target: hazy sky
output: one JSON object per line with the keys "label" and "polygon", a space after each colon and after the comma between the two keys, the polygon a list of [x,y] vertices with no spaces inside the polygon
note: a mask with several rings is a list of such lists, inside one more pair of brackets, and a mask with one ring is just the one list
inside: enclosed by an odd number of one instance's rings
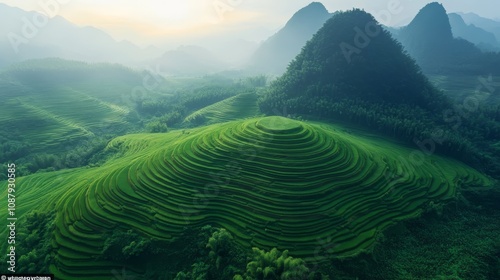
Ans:
{"label": "hazy sky", "polygon": [[[139,44],[159,43],[166,40],[181,40],[218,34],[237,33],[249,40],[263,40],[284,25],[294,12],[309,4],[312,0],[140,0],[0,0],[0,2],[27,10],[33,10],[42,12],[46,11],[41,3],[58,3],[57,7],[51,4],[49,12],[62,16],[76,24],[84,26],[89,25],[105,30],[117,40],[127,39]],[[355,7],[362,8],[389,25],[394,26],[400,26],[408,23],[424,5],[430,2],[425,0],[360,0],[356,1],[340,0],[325,0],[321,1],[330,12],[349,9]],[[500,18],[500,0],[483,0],[479,1],[463,0],[441,0],[448,12],[473,12],[488,18]]]}

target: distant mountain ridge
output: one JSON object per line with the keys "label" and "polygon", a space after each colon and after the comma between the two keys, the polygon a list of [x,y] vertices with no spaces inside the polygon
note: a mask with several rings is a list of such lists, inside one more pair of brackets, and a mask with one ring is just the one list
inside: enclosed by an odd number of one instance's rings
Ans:
{"label": "distant mountain ridge", "polygon": [[458,13],[464,20],[467,24],[472,24],[485,30],[494,34],[498,42],[499,40],[500,43],[500,21],[491,19],[485,18],[473,13]]}
{"label": "distant mountain ridge", "polygon": [[312,3],[296,12],[283,28],[274,35],[268,39],[258,48],[250,59],[249,66],[253,71],[268,73],[279,75],[285,71],[287,66],[297,54],[299,54],[301,49],[305,44],[323,25],[332,15],[328,11],[323,4],[316,2]]}
{"label": "distant mountain ridge", "polygon": [[453,13],[448,14],[448,15],[453,34],[455,37],[459,37],[471,42],[481,49],[485,51],[496,51],[500,50],[500,44],[493,33],[487,31],[482,28],[478,27],[473,24],[467,24],[459,14]]}
{"label": "distant mountain ridge", "polygon": [[28,59],[36,59],[52,57],[59,57],[65,59],[95,62],[107,62],[128,64],[137,62],[155,56],[158,51],[152,48],[141,48],[127,41],[117,42],[108,33],[93,27],[80,27],[57,15],[43,23],[44,15],[38,12],[29,12],[0,3],[0,13],[2,17],[2,25],[0,25],[0,50],[3,55],[0,61],[0,67],[12,63]]}
{"label": "distant mountain ridge", "polygon": [[187,45],[185,46],[180,46],[179,48],[165,52],[161,57],[155,60],[155,63],[160,67],[160,71],[164,74],[176,76],[197,76],[219,72],[227,68],[228,66],[222,62],[222,60],[208,50],[199,46]]}

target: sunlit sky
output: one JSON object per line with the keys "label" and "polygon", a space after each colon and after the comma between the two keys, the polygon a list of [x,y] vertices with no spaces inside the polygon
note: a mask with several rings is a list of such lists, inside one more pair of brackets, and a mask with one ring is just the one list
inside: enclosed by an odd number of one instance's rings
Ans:
{"label": "sunlit sky", "polygon": [[[238,33],[247,40],[261,41],[284,25],[294,12],[309,4],[312,0],[140,0],[0,0],[1,3],[31,11],[45,11],[41,3],[60,3],[55,11],[61,16],[78,25],[85,26],[92,26],[102,29],[118,40],[126,39],[138,44],[157,44],[170,40],[183,40],[190,38],[209,36],[216,34],[233,33]],[[427,0],[325,0],[321,1],[330,12],[350,9],[354,7],[361,8],[373,14],[377,17],[386,11],[392,11],[387,7],[400,4],[396,14],[392,14],[387,24],[393,26],[399,26],[407,24],[425,4],[431,2]],[[473,12],[485,17],[500,19],[500,0],[483,0],[479,1],[463,0],[442,0],[441,2],[449,12]]]}

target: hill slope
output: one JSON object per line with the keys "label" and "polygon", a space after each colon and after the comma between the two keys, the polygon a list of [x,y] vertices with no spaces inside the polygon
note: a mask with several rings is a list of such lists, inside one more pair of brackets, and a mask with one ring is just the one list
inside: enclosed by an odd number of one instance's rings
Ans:
{"label": "hill slope", "polygon": [[250,60],[249,67],[254,71],[261,73],[282,74],[292,59],[297,55],[308,40],[312,38],[313,34],[316,33],[331,15],[321,3],[314,2],[295,13],[285,26],[274,35],[265,41],[254,53]]}
{"label": "hill slope", "polygon": [[[342,128],[321,124],[310,124],[279,117],[268,117],[233,122],[190,131],[151,135],[133,135],[117,138],[109,144],[109,149],[121,150],[121,156],[99,168],[33,175],[18,180],[16,194],[24,199],[16,212],[20,220],[35,206],[41,212],[55,210],[55,231],[52,240],[43,240],[53,248],[54,260],[50,269],[59,278],[66,279],[85,275],[85,279],[97,279],[109,276],[111,268],[123,267],[127,262],[118,260],[98,261],[95,257],[105,250],[104,237],[111,231],[118,229],[133,229],[145,236],[171,242],[176,240],[188,228],[199,228],[208,224],[226,228],[240,245],[251,247],[288,249],[292,255],[314,260],[319,238],[328,238],[334,246],[327,248],[325,254],[338,257],[354,255],[372,247],[379,233],[389,226],[399,221],[418,216],[428,207],[453,198],[460,188],[473,185],[489,185],[488,180],[473,170],[455,161],[432,156],[419,163],[412,161],[401,165],[400,158],[408,158],[412,150],[381,140],[343,133]],[[134,271],[145,272],[146,265],[154,260],[155,252],[141,252],[139,242],[132,244],[120,244],[117,250],[137,250],[137,262],[127,263]],[[6,213],[0,213],[0,218],[5,218]],[[2,198],[7,195],[3,187]]]}
{"label": "hill slope", "polygon": [[2,141],[0,149],[0,162],[15,161],[21,164],[20,158],[33,157],[36,153],[53,154],[59,154],[69,152],[77,144],[107,135],[116,135],[128,130],[135,125],[127,117],[134,109],[132,104],[126,103],[133,93],[133,89],[143,83],[141,75],[122,66],[103,64],[90,65],[85,63],[68,61],[57,59],[29,61],[13,66],[6,71],[0,74],[0,97],[4,100],[0,104],[0,120],[2,124],[0,131],[0,137]]}
{"label": "hill slope", "polygon": [[226,99],[196,111],[185,118],[183,123],[190,123],[194,125],[211,124],[224,122],[258,116],[260,113],[257,103],[257,94],[252,92],[253,93],[243,93]]}

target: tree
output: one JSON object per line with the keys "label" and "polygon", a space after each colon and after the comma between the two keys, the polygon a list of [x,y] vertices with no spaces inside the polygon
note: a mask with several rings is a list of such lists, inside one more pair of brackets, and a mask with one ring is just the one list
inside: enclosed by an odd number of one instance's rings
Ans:
{"label": "tree", "polygon": [[101,258],[108,260],[126,261],[133,258],[137,258],[144,254],[152,249],[151,242],[150,238],[141,236],[137,233],[132,230],[123,231],[119,229],[116,229],[106,237],[103,248],[101,252]]}
{"label": "tree", "polygon": [[19,273],[49,273],[49,267],[53,260],[53,250],[51,242],[55,225],[54,222],[56,214],[56,211],[46,212],[33,211],[27,214],[25,222],[23,222],[19,230],[18,240],[19,246],[15,245],[18,250],[19,259],[18,261]]}
{"label": "tree", "polygon": [[146,125],[146,131],[150,133],[163,133],[168,132],[168,128],[166,124],[158,120],[154,120]]}
{"label": "tree", "polygon": [[275,248],[268,252],[257,248],[253,248],[253,259],[247,265],[246,273],[243,275],[235,275],[234,280],[249,280],[260,279],[265,280],[280,279],[284,280],[299,279],[308,279],[309,275],[309,270],[302,259],[288,256],[288,250],[286,250],[281,253]]}
{"label": "tree", "polygon": [[235,242],[230,232],[224,229],[214,228],[210,226],[206,226],[202,228],[200,236],[205,236],[206,233],[211,233],[210,237],[208,237],[208,242],[206,241],[203,254],[199,256],[187,271],[178,272],[175,278],[176,280],[191,279],[232,279],[235,274],[240,273],[244,267],[246,259],[245,253],[243,251]]}

